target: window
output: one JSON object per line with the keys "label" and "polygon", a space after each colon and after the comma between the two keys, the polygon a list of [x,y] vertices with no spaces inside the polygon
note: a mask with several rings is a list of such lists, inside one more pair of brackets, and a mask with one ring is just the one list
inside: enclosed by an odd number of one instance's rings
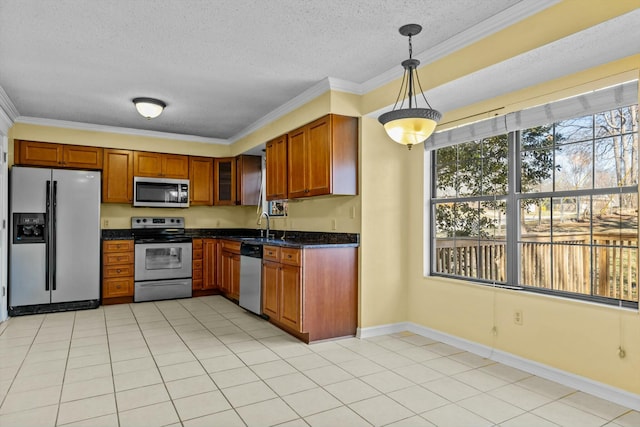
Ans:
{"label": "window", "polygon": [[431,203],[433,223],[431,252],[432,274],[520,287],[528,290],[638,307],[638,105],[633,105],[556,121],[552,123],[504,132],[433,150]]}

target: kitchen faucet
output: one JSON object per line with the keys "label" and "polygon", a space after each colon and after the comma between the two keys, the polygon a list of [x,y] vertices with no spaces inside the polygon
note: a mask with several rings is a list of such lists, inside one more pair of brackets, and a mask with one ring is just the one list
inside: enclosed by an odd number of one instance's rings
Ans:
{"label": "kitchen faucet", "polygon": [[[269,239],[270,235],[270,216],[266,213],[268,212],[262,212],[260,216],[260,223],[262,218],[262,217],[266,217],[267,222],[266,227],[266,238]],[[261,228],[261,238],[262,236],[263,231]]]}

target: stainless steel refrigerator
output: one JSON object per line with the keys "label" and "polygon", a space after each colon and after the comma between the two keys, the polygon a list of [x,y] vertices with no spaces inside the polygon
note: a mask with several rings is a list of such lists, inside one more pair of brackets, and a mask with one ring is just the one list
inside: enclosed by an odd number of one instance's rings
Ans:
{"label": "stainless steel refrigerator", "polygon": [[100,210],[101,176],[99,171],[86,171],[21,167],[15,166],[10,171],[10,205],[11,215],[9,295],[9,315],[16,315],[98,307],[100,298]]}

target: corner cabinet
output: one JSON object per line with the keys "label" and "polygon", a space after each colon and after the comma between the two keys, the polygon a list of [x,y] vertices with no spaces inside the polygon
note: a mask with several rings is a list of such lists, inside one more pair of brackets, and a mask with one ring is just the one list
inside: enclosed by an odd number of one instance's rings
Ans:
{"label": "corner cabinet", "polygon": [[133,199],[133,151],[114,149],[104,149],[104,161],[102,181],[102,203],[132,203]]}
{"label": "corner cabinet", "polygon": [[226,205],[230,206],[235,205],[243,205],[254,206],[258,205],[261,181],[261,156],[240,155],[242,156],[223,158],[218,158],[214,159],[214,205]]}
{"label": "corner cabinet", "polygon": [[332,194],[341,195],[357,195],[358,119],[354,117],[350,117],[330,114],[288,133],[287,160],[287,176],[288,198],[298,198]]}
{"label": "corner cabinet", "polygon": [[283,135],[273,140],[267,142],[265,151],[266,191],[266,200],[270,201],[273,200],[288,199],[287,182],[287,135]]}
{"label": "corner cabinet", "polygon": [[355,335],[357,324],[357,247],[292,248],[265,245],[263,251],[263,264],[262,269],[263,291],[262,296],[263,310],[271,322],[306,342]]}

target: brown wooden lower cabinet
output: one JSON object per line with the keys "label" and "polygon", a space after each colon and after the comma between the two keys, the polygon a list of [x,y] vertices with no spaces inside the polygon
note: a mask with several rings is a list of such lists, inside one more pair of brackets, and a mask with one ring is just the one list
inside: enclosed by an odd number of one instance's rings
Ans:
{"label": "brown wooden lower cabinet", "polygon": [[103,270],[102,293],[102,304],[111,304],[133,302],[134,288],[134,251],[133,240],[108,240],[103,242]]}
{"label": "brown wooden lower cabinet", "polygon": [[193,296],[199,296],[210,295],[218,293],[218,286],[216,270],[217,262],[216,258],[217,252],[217,239],[211,238],[200,239],[196,237],[193,241],[192,268],[192,286]]}
{"label": "brown wooden lower cabinet", "polygon": [[240,242],[234,241],[222,240],[220,260],[221,264],[220,266],[221,270],[220,281],[219,285],[221,290],[224,295],[234,300],[239,300],[240,270]]}
{"label": "brown wooden lower cabinet", "polygon": [[263,286],[263,312],[269,316],[271,322],[308,343],[325,339],[355,335],[357,324],[357,247],[311,248],[293,248],[270,246],[264,246],[262,274]]}

